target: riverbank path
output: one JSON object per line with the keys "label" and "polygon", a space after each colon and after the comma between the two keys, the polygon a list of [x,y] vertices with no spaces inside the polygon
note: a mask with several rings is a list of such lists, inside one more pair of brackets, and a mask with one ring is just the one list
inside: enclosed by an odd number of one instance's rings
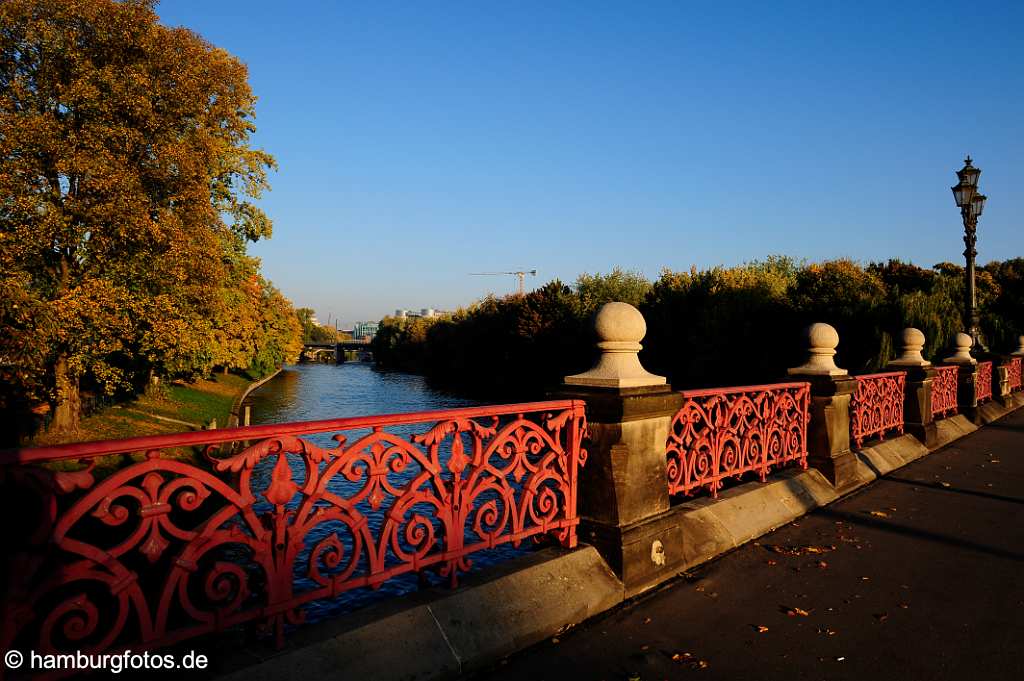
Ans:
{"label": "riverbank path", "polygon": [[732,681],[865,680],[936,681],[946,679],[987,681],[1024,679],[1024,409],[1019,411],[887,476],[828,507],[822,508],[618,609],[508,659],[472,678],[492,680],[530,679],[534,681],[594,680],[727,679]]}

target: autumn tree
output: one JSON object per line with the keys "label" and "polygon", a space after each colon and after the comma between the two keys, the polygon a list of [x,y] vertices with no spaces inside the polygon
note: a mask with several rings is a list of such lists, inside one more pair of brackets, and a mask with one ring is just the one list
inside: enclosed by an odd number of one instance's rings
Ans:
{"label": "autumn tree", "polygon": [[[0,272],[3,378],[14,381],[11,392],[50,400],[54,409],[53,427],[64,430],[78,426],[80,385],[84,379],[111,394],[154,372],[166,372],[201,361],[212,330],[207,320],[227,274],[224,253],[271,234],[270,219],[251,202],[267,187],[266,174],[274,159],[250,146],[255,102],[243,63],[188,30],[159,25],[154,0],[6,0],[0,4]],[[31,351],[9,351],[20,342],[31,345]]]}

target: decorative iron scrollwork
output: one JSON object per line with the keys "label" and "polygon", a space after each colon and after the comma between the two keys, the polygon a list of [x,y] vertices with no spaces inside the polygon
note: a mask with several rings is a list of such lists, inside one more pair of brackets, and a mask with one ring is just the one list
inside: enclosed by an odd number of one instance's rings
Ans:
{"label": "decorative iron scrollwork", "polygon": [[682,392],[684,403],[673,418],[666,447],[669,494],[692,494],[703,488],[715,497],[727,478],[740,478],[746,473],[755,471],[763,482],[772,468],[794,462],[807,468],[807,431],[809,416],[810,383],[786,383],[780,384]]}
{"label": "decorative iron scrollwork", "polygon": [[[0,486],[36,499],[37,518],[7,553],[2,646],[46,653],[154,648],[254,620],[271,629],[280,645],[286,625],[303,621],[303,605],[361,587],[377,588],[397,575],[434,569],[455,585],[477,551],[549,535],[566,547],[576,546],[578,470],[587,457],[582,447],[586,426],[582,401],[562,401],[390,416],[243,428],[77,445],[88,465],[77,471],[55,472],[44,464],[66,456],[67,447],[8,452],[0,464]],[[135,451],[145,456],[98,481],[92,473],[94,461],[107,453]],[[173,456],[183,445],[200,447],[210,469]],[[335,446],[321,447],[299,434],[334,433]],[[221,442],[254,442],[234,455],[218,456]]]}

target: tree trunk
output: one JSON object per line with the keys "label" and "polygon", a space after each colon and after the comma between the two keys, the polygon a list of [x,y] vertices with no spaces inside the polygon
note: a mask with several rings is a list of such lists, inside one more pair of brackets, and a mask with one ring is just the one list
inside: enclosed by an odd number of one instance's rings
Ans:
{"label": "tree trunk", "polygon": [[70,376],[68,367],[67,358],[62,355],[57,359],[54,369],[55,375],[56,399],[50,431],[68,433],[78,431],[81,413],[81,405],[78,376]]}
{"label": "tree trunk", "polygon": [[73,432],[77,430],[82,416],[82,399],[79,393],[78,376],[71,376],[68,370],[68,357],[60,355],[53,368],[53,372],[57,390],[56,402],[53,408],[53,421],[50,425],[50,430],[58,432]]}

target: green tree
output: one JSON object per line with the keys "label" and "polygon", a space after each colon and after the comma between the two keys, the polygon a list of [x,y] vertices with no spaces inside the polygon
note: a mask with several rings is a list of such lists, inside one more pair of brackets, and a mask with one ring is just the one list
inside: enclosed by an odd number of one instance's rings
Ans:
{"label": "green tree", "polygon": [[185,29],[160,26],[152,0],[5,0],[0,8],[0,285],[13,301],[0,316],[4,336],[19,336],[46,350],[3,356],[5,376],[17,381],[10,394],[49,399],[53,405],[55,429],[75,429],[80,413],[80,383],[86,379],[109,394],[129,387],[140,377],[193,363],[203,352],[202,347],[178,347],[167,338],[209,337],[206,319],[226,275],[222,254],[270,234],[270,220],[251,201],[267,187],[266,174],[274,159],[250,146],[255,103],[242,62]]}
{"label": "green tree", "polygon": [[298,308],[295,312],[298,321],[302,330],[302,339],[305,344],[311,342],[312,333],[316,326],[313,321],[315,317],[315,312],[312,308]]}
{"label": "green tree", "polygon": [[615,301],[625,302],[635,306],[640,306],[651,292],[652,284],[640,272],[628,271],[617,267],[607,274],[583,274],[578,277],[573,287],[585,313],[589,314],[594,312],[605,303]]}

